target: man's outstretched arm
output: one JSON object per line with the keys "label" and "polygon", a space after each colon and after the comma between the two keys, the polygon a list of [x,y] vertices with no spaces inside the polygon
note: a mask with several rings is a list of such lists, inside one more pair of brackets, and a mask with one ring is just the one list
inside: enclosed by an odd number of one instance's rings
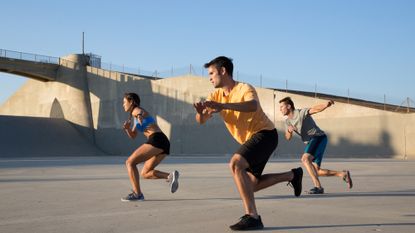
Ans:
{"label": "man's outstretched arm", "polygon": [[329,100],[327,103],[314,106],[313,107],[309,109],[309,114],[312,115],[323,111],[327,108],[333,105],[334,105],[334,101],[333,100]]}

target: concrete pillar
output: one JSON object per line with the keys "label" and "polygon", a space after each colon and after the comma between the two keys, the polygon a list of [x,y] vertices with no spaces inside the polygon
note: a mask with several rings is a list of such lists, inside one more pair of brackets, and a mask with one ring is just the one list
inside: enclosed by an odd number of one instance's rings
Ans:
{"label": "concrete pillar", "polygon": [[91,143],[95,144],[95,138],[93,125],[93,121],[87,76],[87,72],[86,68],[89,60],[88,56],[81,54],[72,54],[61,58],[60,59],[60,65],[57,73],[56,82],[58,83],[67,84],[59,89],[63,92],[58,94],[59,101],[63,111],[64,118],[73,124],[81,134],[85,136]]}

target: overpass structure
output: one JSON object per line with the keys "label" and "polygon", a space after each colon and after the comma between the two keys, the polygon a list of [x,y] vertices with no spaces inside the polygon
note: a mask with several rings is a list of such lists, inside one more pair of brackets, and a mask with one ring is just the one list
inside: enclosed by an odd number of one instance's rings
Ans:
{"label": "overpass structure", "polygon": [[[89,155],[128,155],[145,139],[141,137],[134,141],[127,138],[122,129],[122,124],[128,116],[122,109],[122,97],[125,92],[136,92],[141,96],[143,107],[156,117],[159,125],[171,140],[171,154],[190,155],[232,154],[238,146],[228,133],[220,117],[215,117],[204,125],[198,125],[194,119],[195,113],[192,104],[199,99],[205,97],[214,89],[206,78],[190,75],[172,77],[161,79],[103,69],[91,60],[91,56],[84,54],[73,54],[59,58],[9,51],[0,49],[0,71],[26,77],[29,80],[0,107],[0,156]],[[347,102],[336,96],[336,106],[314,116],[316,120],[329,137],[327,157],[342,158],[351,157],[362,158],[373,157],[410,159],[415,157],[415,146],[411,138],[415,138],[415,114],[406,112],[389,111],[362,104],[364,101]],[[333,96],[322,95],[314,96],[296,91],[266,89],[256,87],[263,110],[275,124],[280,135],[279,145],[274,155],[280,157],[299,157],[303,148],[302,142],[297,138],[288,143],[283,137],[283,119],[278,108],[278,101],[288,95],[292,97],[298,108],[311,106]]]}

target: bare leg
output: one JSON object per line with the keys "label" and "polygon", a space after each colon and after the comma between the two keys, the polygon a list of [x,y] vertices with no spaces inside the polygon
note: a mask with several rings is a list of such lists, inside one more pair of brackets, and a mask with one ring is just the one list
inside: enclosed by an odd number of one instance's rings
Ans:
{"label": "bare leg", "polygon": [[249,177],[251,181],[254,186],[254,192],[264,189],[281,182],[290,181],[294,178],[294,174],[292,171],[288,171],[290,172],[281,173],[263,174],[259,179],[257,178],[252,174],[248,172]]}
{"label": "bare leg", "polygon": [[313,182],[315,187],[321,188],[321,184],[318,178],[318,174],[316,169],[313,164],[312,161],[314,157],[310,154],[306,153],[304,153],[301,160],[303,164],[306,168]]}
{"label": "bare leg", "polygon": [[133,188],[133,191],[138,194],[142,194],[140,187],[139,180],[139,175],[137,167],[137,164],[148,160],[152,157],[162,152],[162,150],[154,147],[148,144],[144,144],[141,146],[133,152],[131,156],[126,160],[126,165],[131,184]]}
{"label": "bare leg", "polygon": [[168,173],[161,171],[155,170],[155,167],[167,156],[164,154],[159,154],[161,155],[154,156],[145,162],[143,168],[141,172],[142,177],[146,179],[167,179],[169,173]]}
{"label": "bare leg", "polygon": [[318,175],[321,176],[335,176],[339,177],[343,180],[348,184],[349,189],[351,189],[353,185],[352,182],[350,175],[347,170],[341,171],[337,171],[325,169],[321,169],[318,165],[313,163],[314,166],[318,172]]}
{"label": "bare leg", "polygon": [[254,195],[253,184],[246,170],[249,166],[248,161],[239,154],[234,154],[231,160],[229,165],[236,185],[242,200],[245,209],[245,213],[250,215],[255,218],[258,218],[258,215],[255,203]]}
{"label": "bare leg", "polygon": [[346,172],[340,171],[331,170],[325,169],[321,169],[317,164],[313,163],[313,165],[315,168],[317,172],[318,176],[335,176],[343,178],[346,174]]}

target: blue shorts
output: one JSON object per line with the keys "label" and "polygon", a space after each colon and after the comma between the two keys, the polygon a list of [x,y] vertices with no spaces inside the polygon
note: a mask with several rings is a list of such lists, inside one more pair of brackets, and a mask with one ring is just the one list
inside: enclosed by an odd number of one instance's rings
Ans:
{"label": "blue shorts", "polygon": [[315,136],[310,140],[305,149],[304,152],[305,153],[311,154],[314,158],[312,162],[316,163],[320,168],[323,156],[327,143],[327,136],[325,135],[321,135],[323,136]]}

